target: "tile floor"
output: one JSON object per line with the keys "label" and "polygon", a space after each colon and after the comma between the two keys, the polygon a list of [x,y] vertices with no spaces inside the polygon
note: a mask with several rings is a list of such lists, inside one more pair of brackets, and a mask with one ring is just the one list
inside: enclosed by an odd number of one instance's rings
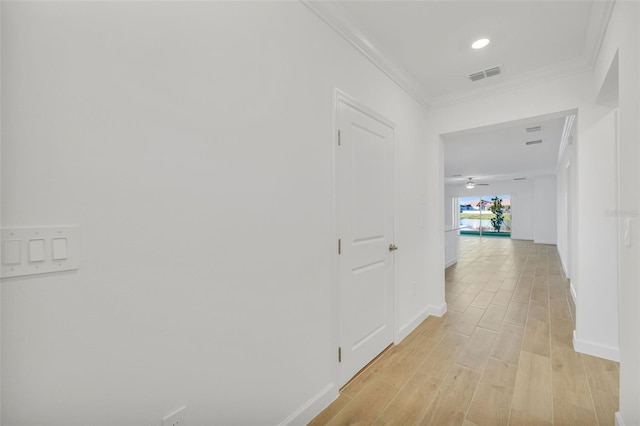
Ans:
{"label": "tile floor", "polygon": [[575,308],[569,294],[569,284],[562,271],[555,246],[500,238],[460,237],[458,263],[445,271],[448,312],[442,317],[429,317],[399,344],[390,348],[341,390],[339,398],[313,420],[312,425],[382,424],[395,425],[577,425],[614,425],[614,414],[618,407],[619,367],[617,363],[575,352],[572,348]]}

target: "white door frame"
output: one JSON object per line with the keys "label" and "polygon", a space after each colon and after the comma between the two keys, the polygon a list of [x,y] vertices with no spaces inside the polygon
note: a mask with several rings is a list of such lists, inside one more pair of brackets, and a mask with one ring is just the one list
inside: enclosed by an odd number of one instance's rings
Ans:
{"label": "white door frame", "polygon": [[[360,102],[355,98],[336,88],[334,92],[332,122],[331,154],[332,158],[331,183],[332,190],[331,199],[332,230],[331,259],[331,316],[332,320],[331,329],[332,336],[331,341],[330,356],[332,360],[334,382],[337,392],[339,380],[339,373],[338,350],[340,343],[340,288],[337,244],[340,237],[338,233],[337,172],[338,126],[338,104],[342,102],[363,113],[385,124],[393,129],[393,151],[394,155],[393,164],[394,169],[393,174],[393,228],[394,238],[397,242],[398,219],[396,198],[398,191],[398,151],[397,147],[398,135],[398,126],[387,118]],[[399,290],[398,281],[398,254],[403,248],[399,247],[398,251],[394,254],[393,277],[393,299],[392,303],[393,313],[392,317],[393,339],[393,344],[398,344],[400,340],[400,335],[398,327],[399,322],[398,295]]]}

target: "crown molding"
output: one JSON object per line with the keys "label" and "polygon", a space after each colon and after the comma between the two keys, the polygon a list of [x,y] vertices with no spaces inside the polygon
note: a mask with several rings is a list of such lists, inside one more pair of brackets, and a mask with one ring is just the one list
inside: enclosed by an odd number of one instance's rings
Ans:
{"label": "crown molding", "polygon": [[369,35],[348,13],[337,1],[299,0],[303,4],[353,46],[386,75],[412,97],[424,108],[428,111],[430,107],[429,98],[422,86],[394,57],[380,48],[380,44]]}
{"label": "crown molding", "polygon": [[592,69],[599,55],[614,6],[616,0],[602,0],[593,2],[586,35],[583,56]]}
{"label": "crown molding", "polygon": [[486,96],[514,90],[546,81],[558,79],[592,70],[599,54],[613,8],[616,0],[602,0],[593,2],[582,56],[576,59],[530,71],[499,83],[475,89],[459,91],[434,97],[429,96],[426,90],[393,56],[381,49],[380,45],[337,1],[299,0],[308,8],[354,47],[427,110],[455,105]]}

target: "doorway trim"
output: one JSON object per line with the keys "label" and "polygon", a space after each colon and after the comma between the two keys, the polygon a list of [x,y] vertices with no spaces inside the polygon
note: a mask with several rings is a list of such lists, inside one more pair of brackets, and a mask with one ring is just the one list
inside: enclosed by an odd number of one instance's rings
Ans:
{"label": "doorway trim", "polygon": [[[339,270],[337,243],[340,237],[338,233],[338,194],[337,181],[338,123],[339,103],[342,102],[370,117],[383,123],[393,129],[393,190],[392,208],[393,216],[393,230],[394,238],[397,242],[398,218],[397,209],[398,177],[398,126],[393,122],[379,113],[340,89],[336,88],[333,93],[332,112],[331,162],[331,232],[332,238],[330,246],[331,260],[331,284],[330,288],[331,324],[331,339],[330,356],[332,368],[331,372],[336,393],[339,391],[339,373],[338,350],[340,343],[340,316],[341,310]],[[392,313],[393,345],[398,344],[401,336],[398,328],[399,320],[399,314],[398,303],[399,299],[398,272],[398,257],[397,252],[394,256],[393,270]]]}

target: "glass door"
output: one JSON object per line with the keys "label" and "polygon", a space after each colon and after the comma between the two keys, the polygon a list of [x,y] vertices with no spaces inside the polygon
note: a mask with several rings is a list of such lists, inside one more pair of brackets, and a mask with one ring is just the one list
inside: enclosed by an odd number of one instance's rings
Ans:
{"label": "glass door", "polygon": [[487,236],[499,236],[510,237],[511,229],[511,199],[509,195],[497,195],[495,196],[467,197],[459,197],[459,211],[461,234]]}

